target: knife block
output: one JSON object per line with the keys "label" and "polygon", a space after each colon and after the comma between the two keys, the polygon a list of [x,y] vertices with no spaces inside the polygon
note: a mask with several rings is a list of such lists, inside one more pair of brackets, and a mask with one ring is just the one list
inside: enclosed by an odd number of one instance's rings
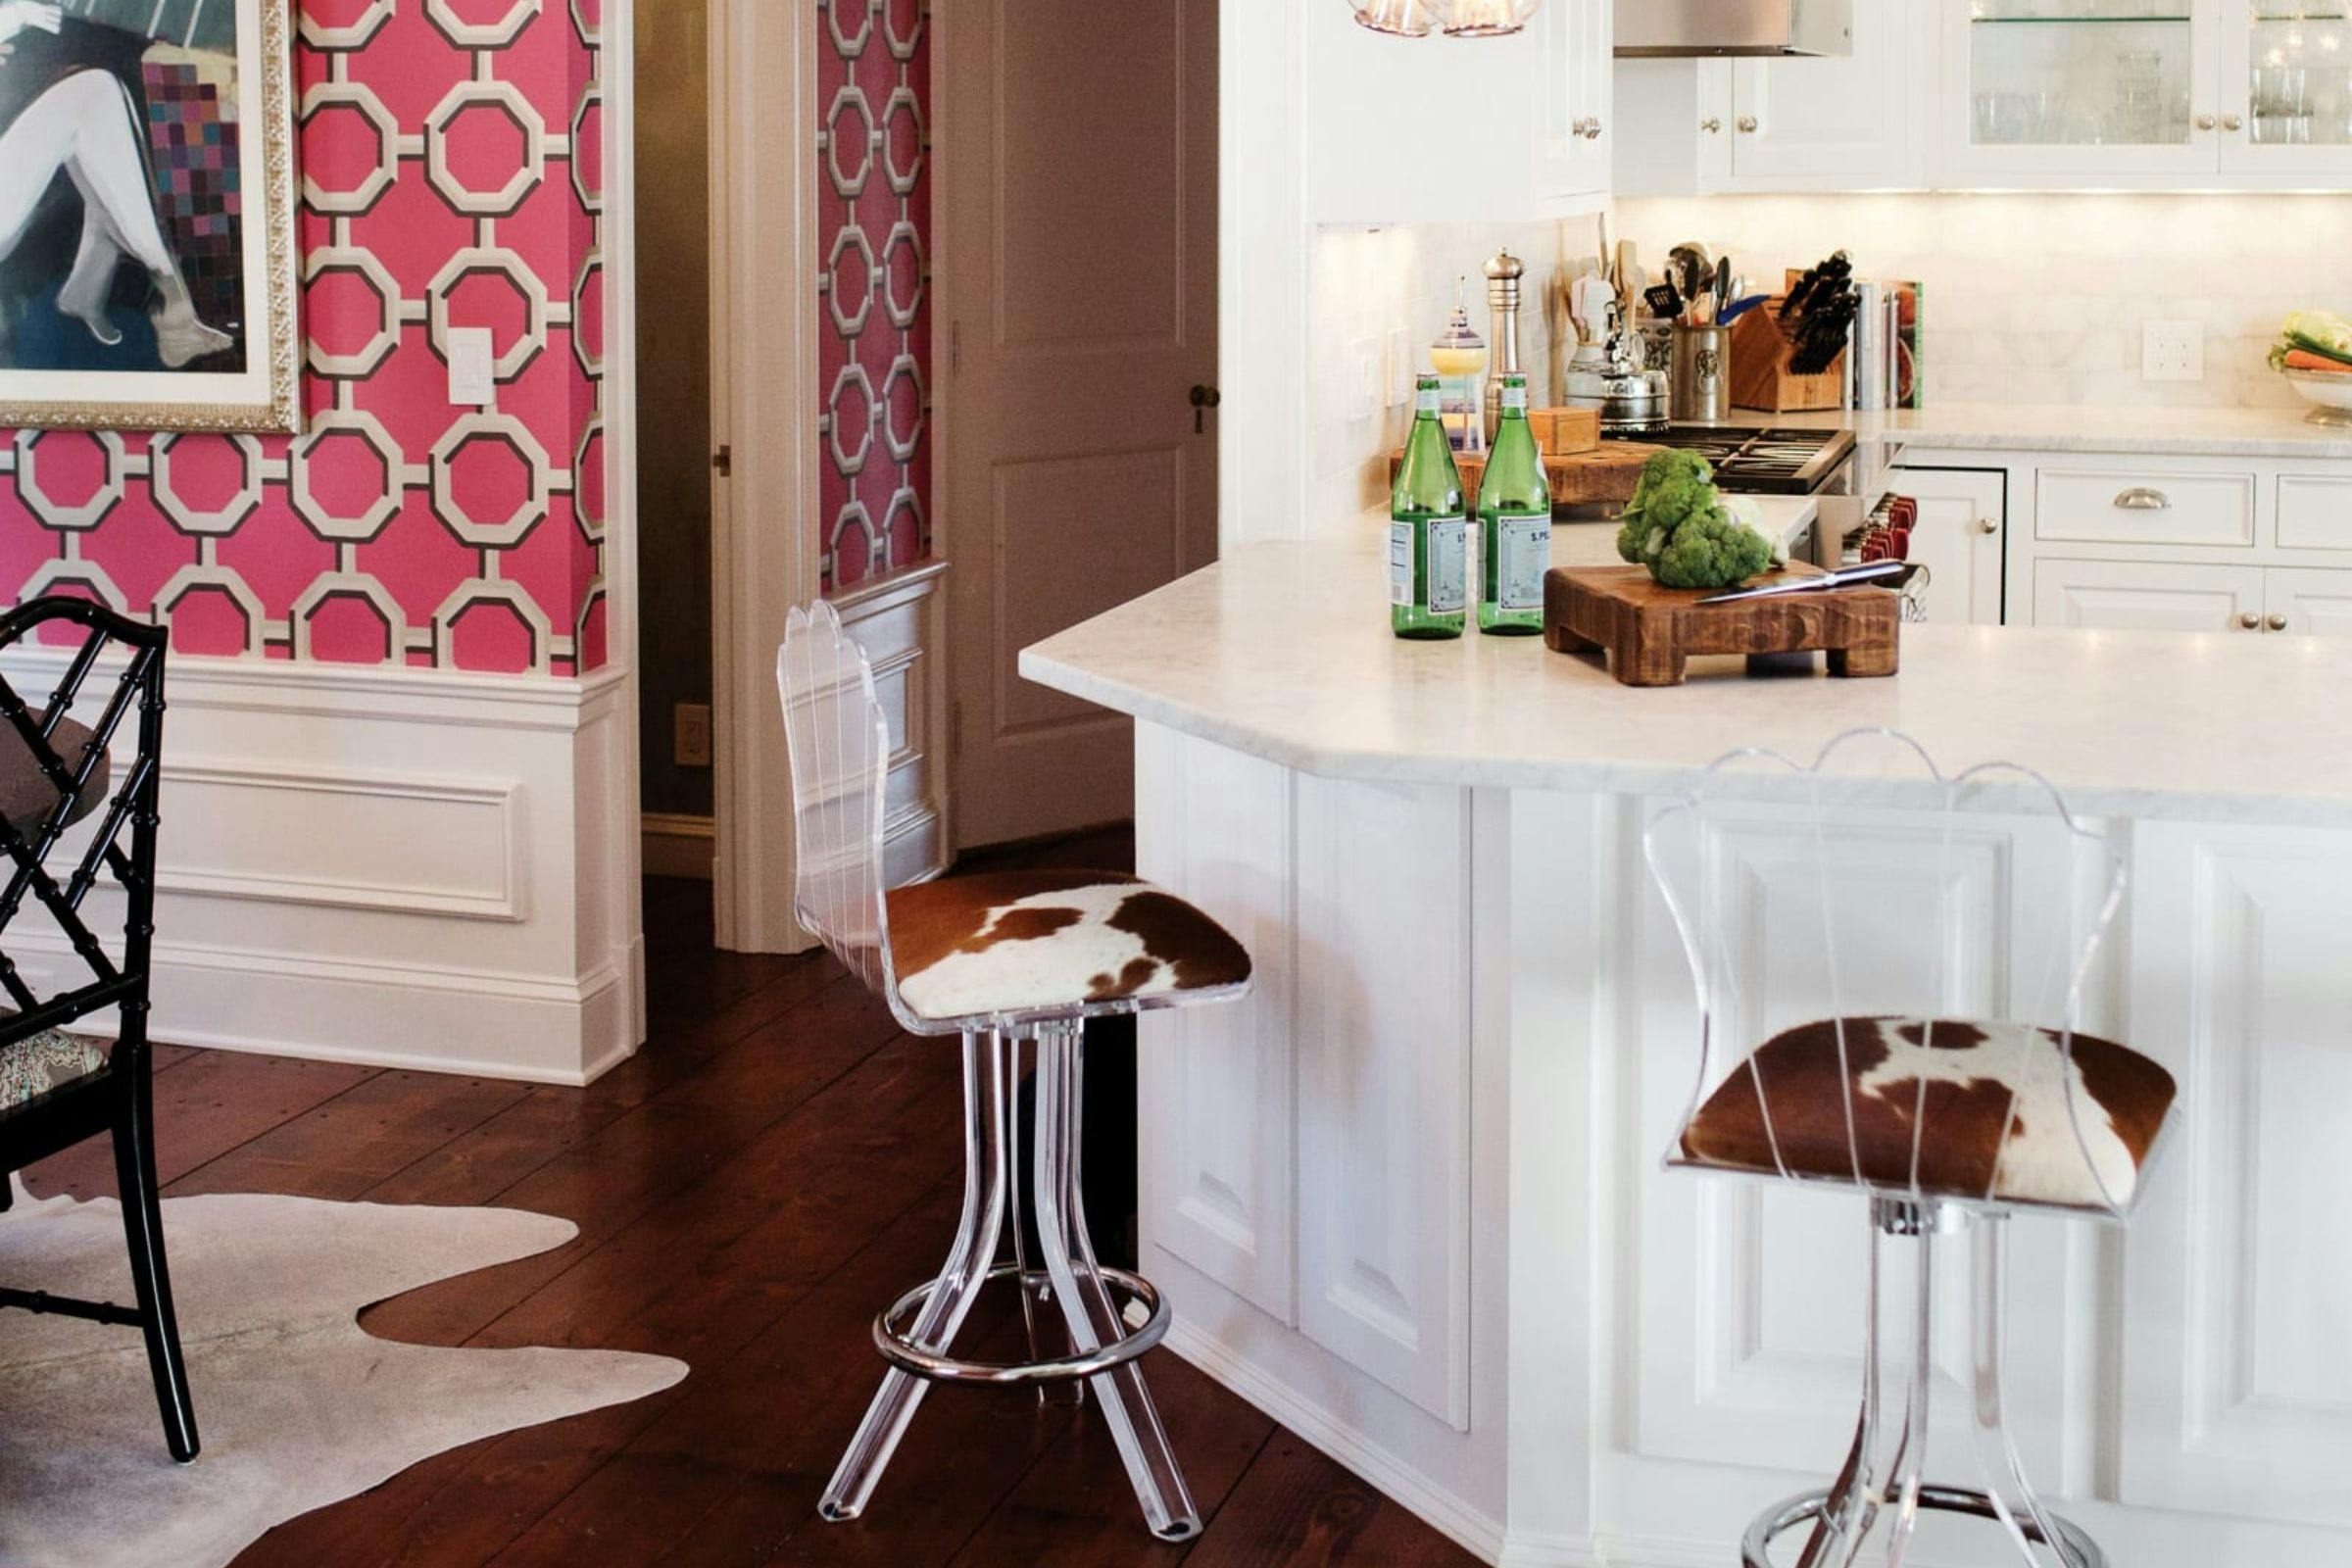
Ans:
{"label": "knife block", "polygon": [[1824,373],[1800,376],[1788,368],[1795,347],[1777,315],[1785,297],[1774,297],[1740,315],[1732,328],[1732,401],[1737,408],[1780,414],[1806,412],[1838,412],[1843,408],[1845,355],[1842,351]]}

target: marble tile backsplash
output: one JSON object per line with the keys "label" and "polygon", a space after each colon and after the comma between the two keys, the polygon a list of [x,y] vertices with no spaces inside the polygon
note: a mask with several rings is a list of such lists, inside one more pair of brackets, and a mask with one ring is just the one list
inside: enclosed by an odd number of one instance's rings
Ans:
{"label": "marble tile backsplash", "polygon": [[[1917,278],[1926,285],[1925,391],[1929,402],[2007,402],[2177,407],[2291,407],[2297,399],[2264,362],[2281,319],[2292,310],[2316,306],[2352,312],[2352,204],[2339,195],[1967,195],[1783,196],[1630,199],[1617,204],[1617,227],[1652,265],[1672,244],[1696,237],[1714,253],[1731,246],[1737,267],[1761,280],[1843,247],[1863,276]],[[2142,323],[2151,319],[2196,320],[2205,328],[2205,376],[2189,382],[2150,382],[2140,378]]]}
{"label": "marble tile backsplash", "polygon": [[[1309,390],[1311,475],[1308,514],[1321,526],[1338,527],[1388,505],[1388,454],[1402,443],[1411,422],[1410,376],[1427,366],[1427,350],[1462,297],[1481,337],[1492,337],[1483,266],[1504,247],[1528,264],[1526,298],[1521,315],[1523,360],[1539,398],[1547,396],[1553,373],[1548,301],[1570,245],[1580,258],[1592,250],[1592,225],[1588,221],[1568,224],[1433,225],[1374,230],[1329,229],[1319,232],[1314,250],[1310,332],[1314,352]],[[1367,413],[1356,381],[1359,359],[1369,353],[1376,388]],[[1401,329],[1409,361],[1395,368],[1396,386],[1389,385],[1388,339]]]}

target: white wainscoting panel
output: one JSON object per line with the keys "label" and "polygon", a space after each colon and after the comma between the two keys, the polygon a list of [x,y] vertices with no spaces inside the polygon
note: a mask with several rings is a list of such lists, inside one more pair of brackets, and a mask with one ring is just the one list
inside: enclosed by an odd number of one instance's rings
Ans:
{"label": "white wainscoting panel", "polygon": [[1470,791],[1338,781],[1298,777],[1298,1124],[1299,1327],[1306,1336],[1459,1430],[1467,1430],[1470,1231]]}
{"label": "white wainscoting panel", "polygon": [[1140,1108],[1142,1226],[1149,1245],[1164,1249],[1286,1326],[1297,1324],[1294,1210],[1293,910],[1289,869],[1293,862],[1293,774],[1273,763],[1147,724],[1137,726],[1138,865],[1141,874],[1180,892],[1226,925],[1252,955],[1253,992],[1241,1002],[1144,1015]]}
{"label": "white wainscoting panel", "polygon": [[[153,1033],[165,1042],[572,1084],[585,1083],[633,1052],[642,1037],[640,896],[633,873],[634,803],[617,799],[627,774],[617,672],[565,681],[292,662],[178,660],[168,672]],[[78,983],[79,960],[40,911],[28,908],[9,931],[10,952],[38,986]],[[46,694],[63,662],[49,651],[17,649],[0,668],[23,693]],[[86,905],[95,930],[120,932],[121,899],[103,882]],[[100,1013],[86,1027],[111,1032],[115,1018]]]}
{"label": "white wainscoting panel", "polygon": [[2143,956],[2134,966],[2135,1043],[2175,1071],[2186,1100],[2186,1123],[2132,1230],[2127,1283],[2124,1501],[2352,1527],[2352,1357],[2345,1354],[2352,1324],[2352,834],[2143,826],[2132,931]]}

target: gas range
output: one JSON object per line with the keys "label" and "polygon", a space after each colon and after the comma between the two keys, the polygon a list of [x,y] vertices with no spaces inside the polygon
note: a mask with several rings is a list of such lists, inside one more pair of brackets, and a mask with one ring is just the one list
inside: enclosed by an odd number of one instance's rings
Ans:
{"label": "gas range", "polygon": [[1851,431],[1698,424],[1670,424],[1664,432],[1628,437],[1647,443],[1696,452],[1710,463],[1718,487],[1728,493],[1800,496],[1835,491],[1854,456],[1857,442]]}

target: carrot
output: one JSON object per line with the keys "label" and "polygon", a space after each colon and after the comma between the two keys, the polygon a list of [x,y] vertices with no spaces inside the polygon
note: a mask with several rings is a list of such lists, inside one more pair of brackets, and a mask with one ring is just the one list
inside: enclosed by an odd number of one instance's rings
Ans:
{"label": "carrot", "polygon": [[2303,349],[2291,349],[2285,354],[2283,363],[2286,368],[2334,373],[2352,374],[2352,364],[2328,358]]}

